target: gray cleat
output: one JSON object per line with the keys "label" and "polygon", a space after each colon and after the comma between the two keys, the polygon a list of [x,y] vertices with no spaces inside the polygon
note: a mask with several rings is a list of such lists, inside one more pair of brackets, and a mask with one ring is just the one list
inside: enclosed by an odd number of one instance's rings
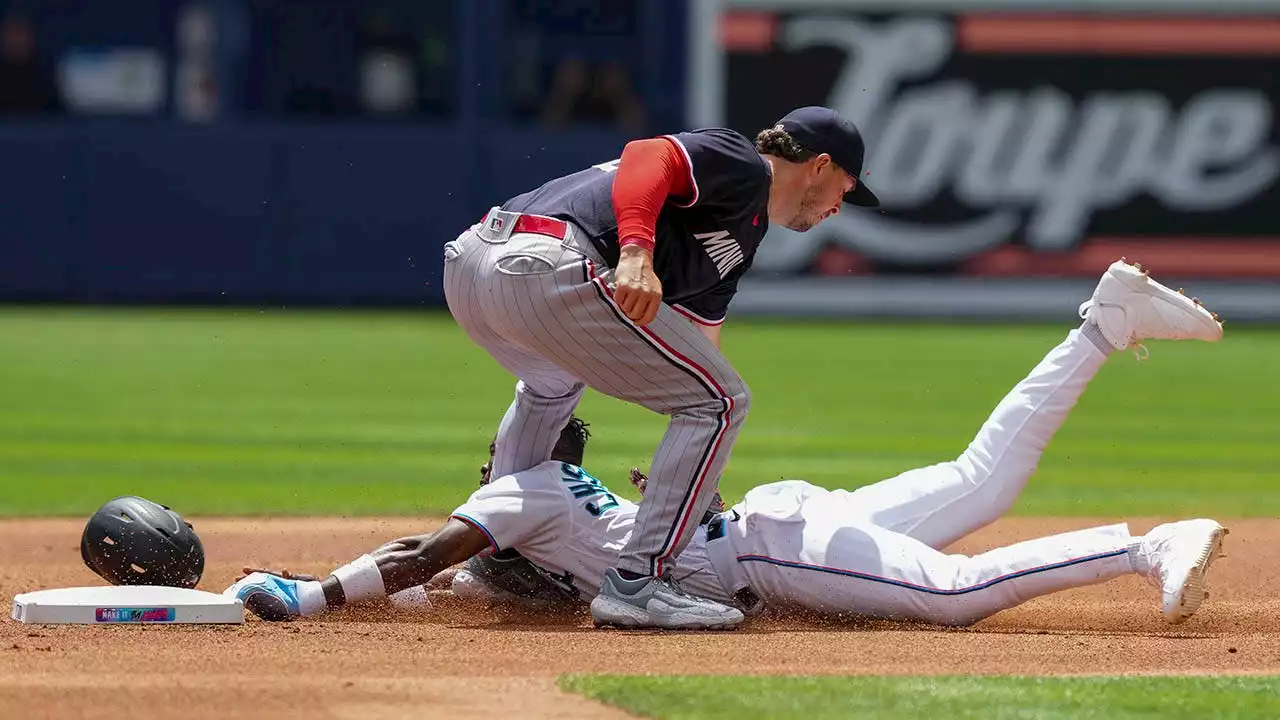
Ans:
{"label": "gray cleat", "polygon": [[605,575],[600,592],[591,602],[590,609],[597,626],[615,626],[629,628],[656,628],[678,630],[732,629],[744,620],[744,615],[738,609],[710,600],[688,594],[671,578],[648,578],[632,581],[625,580],[612,568]]}

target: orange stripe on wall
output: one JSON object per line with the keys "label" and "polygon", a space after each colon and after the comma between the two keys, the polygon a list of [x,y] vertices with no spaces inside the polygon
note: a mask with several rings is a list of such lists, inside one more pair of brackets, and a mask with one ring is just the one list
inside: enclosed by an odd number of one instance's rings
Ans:
{"label": "orange stripe on wall", "polygon": [[1155,238],[1097,237],[1089,240],[1076,251],[1067,253],[1033,252],[1021,247],[1005,246],[966,261],[961,268],[962,274],[995,277],[1091,277],[1099,274],[1111,263],[1123,256],[1130,262],[1138,262],[1165,276],[1212,278],[1255,278],[1280,280],[1280,238]]}
{"label": "orange stripe on wall", "polygon": [[777,17],[771,13],[742,11],[725,13],[721,18],[720,33],[721,43],[725,49],[747,52],[765,52],[773,46],[777,28]]}
{"label": "orange stripe on wall", "polygon": [[1235,56],[1280,55],[1280,18],[1256,17],[1214,18],[1110,16],[1093,18],[1080,16],[1027,14],[1001,15],[974,14],[960,17],[957,27],[957,41],[963,51],[972,53],[1158,55],[1162,54]]}

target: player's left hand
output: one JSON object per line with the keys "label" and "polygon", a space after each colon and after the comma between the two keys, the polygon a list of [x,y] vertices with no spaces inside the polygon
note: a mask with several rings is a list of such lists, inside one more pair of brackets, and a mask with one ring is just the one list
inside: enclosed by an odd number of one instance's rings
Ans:
{"label": "player's left hand", "polygon": [[652,252],[635,244],[622,245],[619,261],[615,273],[615,300],[626,315],[637,324],[642,326],[652,322],[658,313],[662,302],[662,285],[654,270]]}

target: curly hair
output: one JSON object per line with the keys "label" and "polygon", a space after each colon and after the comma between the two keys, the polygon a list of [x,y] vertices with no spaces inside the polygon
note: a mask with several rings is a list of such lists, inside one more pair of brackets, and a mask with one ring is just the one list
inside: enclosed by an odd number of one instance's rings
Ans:
{"label": "curly hair", "polygon": [[580,466],[583,462],[586,444],[590,436],[589,425],[574,415],[563,429],[557,442],[552,451],[552,459]]}
{"label": "curly hair", "polygon": [[756,137],[755,144],[757,152],[778,157],[790,162],[801,163],[813,158],[816,154],[802,147],[779,125],[771,128],[760,131]]}

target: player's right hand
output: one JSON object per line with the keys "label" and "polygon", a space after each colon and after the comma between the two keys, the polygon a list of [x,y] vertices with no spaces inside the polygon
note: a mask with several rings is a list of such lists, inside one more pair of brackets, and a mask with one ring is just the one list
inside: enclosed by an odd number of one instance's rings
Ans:
{"label": "player's right hand", "polygon": [[619,260],[615,273],[615,300],[626,315],[637,324],[642,326],[652,322],[661,307],[662,297],[662,285],[653,269],[653,257],[650,251],[636,245],[627,244],[622,246]]}

